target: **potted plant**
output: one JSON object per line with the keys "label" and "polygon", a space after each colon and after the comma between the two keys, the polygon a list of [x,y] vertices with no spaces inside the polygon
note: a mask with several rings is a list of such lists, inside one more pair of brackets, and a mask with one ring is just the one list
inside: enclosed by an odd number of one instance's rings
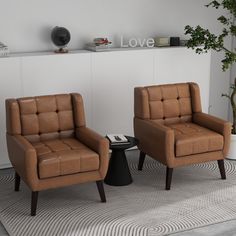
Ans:
{"label": "potted plant", "polygon": [[[205,7],[212,7],[216,9],[222,8],[226,10],[226,14],[220,16],[217,20],[223,25],[221,34],[217,35],[213,34],[207,29],[205,29],[198,25],[195,28],[190,26],[189,25],[185,26],[185,34],[190,36],[190,38],[187,42],[187,47],[195,50],[195,52],[199,54],[208,52],[209,50],[213,50],[218,52],[222,51],[225,53],[222,62],[222,70],[225,71],[231,67],[236,61],[236,49],[234,48],[230,49],[225,47],[224,39],[229,36],[233,37],[234,40],[236,36],[236,27],[235,23],[236,19],[236,0],[223,0],[219,1],[212,1]],[[233,121],[231,141],[230,149],[227,158],[232,159],[236,159],[236,101],[235,103],[236,95],[236,77],[234,83],[230,85],[230,90],[229,94],[222,94],[222,96],[228,98],[230,102],[232,110],[233,116]]]}

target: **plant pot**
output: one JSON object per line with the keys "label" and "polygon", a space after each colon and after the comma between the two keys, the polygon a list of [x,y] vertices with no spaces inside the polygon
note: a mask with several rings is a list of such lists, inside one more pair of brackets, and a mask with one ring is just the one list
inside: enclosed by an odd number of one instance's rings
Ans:
{"label": "plant pot", "polygon": [[229,151],[227,156],[226,157],[227,159],[236,160],[236,134],[231,134],[231,139]]}

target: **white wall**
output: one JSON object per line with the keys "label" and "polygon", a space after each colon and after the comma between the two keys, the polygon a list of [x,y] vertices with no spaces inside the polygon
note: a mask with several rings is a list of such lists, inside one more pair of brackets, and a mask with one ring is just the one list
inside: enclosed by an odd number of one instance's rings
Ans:
{"label": "white wall", "polygon": [[[120,36],[122,35],[127,38],[134,37],[153,37],[158,35],[163,36],[184,36],[184,27],[186,24],[195,25],[199,24],[208,28],[216,32],[220,30],[220,25],[215,23],[218,15],[217,11],[203,6],[210,1],[202,0],[98,0],[0,0],[1,11],[0,18],[0,40],[8,45],[13,52],[44,51],[51,50],[53,46],[50,41],[50,31],[55,25],[64,26],[69,29],[72,35],[72,39],[69,48],[74,49],[83,48],[85,43],[95,37],[104,36],[108,36],[111,40],[115,42],[115,46],[119,46]],[[210,104],[212,105],[211,112],[227,119],[227,101],[222,99],[220,95],[228,86],[230,76],[226,73],[222,73],[219,67],[220,55],[213,55],[211,93]]]}
{"label": "white wall", "polygon": [[113,40],[120,39],[120,34],[129,37],[147,37],[159,35],[173,36],[178,35],[183,36],[184,28],[186,24],[196,25],[197,24],[204,25],[214,30],[219,29],[215,22],[216,12],[203,6],[209,1],[203,0],[121,0],[39,0],[0,0],[1,7],[0,22],[0,40],[8,44],[12,51],[17,52],[51,50],[52,46],[50,39],[50,31],[56,25],[68,27],[72,35],[72,39],[69,47],[73,49],[82,48],[86,42],[97,36],[108,36]]}

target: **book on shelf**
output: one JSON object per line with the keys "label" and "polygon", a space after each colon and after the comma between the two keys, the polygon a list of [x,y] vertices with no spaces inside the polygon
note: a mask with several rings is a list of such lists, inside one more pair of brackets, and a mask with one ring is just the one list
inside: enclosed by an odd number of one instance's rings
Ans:
{"label": "book on shelf", "polygon": [[109,44],[105,44],[97,45],[94,43],[88,43],[90,44],[86,44],[86,49],[92,51],[96,52],[100,52],[110,50],[110,48]]}
{"label": "book on shelf", "polygon": [[130,144],[130,141],[122,134],[108,134],[107,137],[112,145],[119,145],[126,144]]}
{"label": "book on shelf", "polygon": [[7,56],[9,55],[9,48],[7,46],[0,42],[0,57]]}

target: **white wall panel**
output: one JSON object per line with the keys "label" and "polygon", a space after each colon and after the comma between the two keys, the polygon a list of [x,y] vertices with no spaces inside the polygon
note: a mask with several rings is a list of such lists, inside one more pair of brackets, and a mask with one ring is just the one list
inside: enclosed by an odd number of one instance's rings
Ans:
{"label": "white wall panel", "polygon": [[5,103],[5,99],[7,98],[11,98],[18,97],[22,96],[21,83],[21,72],[20,68],[21,60],[18,58],[1,58],[0,63],[0,167],[9,167],[10,163],[9,162],[6,143],[6,130]]}
{"label": "white wall panel", "polygon": [[166,84],[171,83],[186,82],[190,81],[198,83],[200,87],[201,93],[201,97],[202,107],[204,112],[208,113],[209,102],[210,78],[210,53],[204,54],[199,55],[194,53],[193,51],[186,48],[163,48],[156,51],[155,54],[155,82],[159,84]]}
{"label": "white wall panel", "polygon": [[92,124],[91,123],[91,57],[91,53],[80,53],[76,54],[72,54],[36,56],[31,56],[22,58],[22,70],[23,92],[24,96],[46,95],[50,94],[67,93],[71,93],[76,92],[80,93],[83,97],[85,106],[86,118],[88,125]]}
{"label": "white wall panel", "polygon": [[123,133],[129,135],[133,135],[133,107],[134,87],[153,84],[153,50],[144,50],[140,51],[125,51],[110,53],[101,53],[93,54],[92,61],[93,79],[92,83],[93,105],[93,127],[99,132],[103,134],[112,133]]}

